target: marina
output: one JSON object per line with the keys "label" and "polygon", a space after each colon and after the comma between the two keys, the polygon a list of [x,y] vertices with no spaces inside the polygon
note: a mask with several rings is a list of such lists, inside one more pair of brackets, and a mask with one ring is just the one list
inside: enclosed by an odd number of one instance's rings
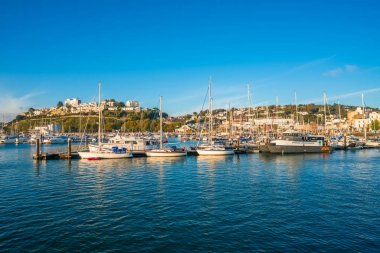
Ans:
{"label": "marina", "polygon": [[[380,192],[379,149],[337,151],[331,154],[272,155],[264,153],[249,155],[221,156],[215,157],[191,156],[180,158],[141,158],[91,161],[83,159],[67,161],[32,161],[35,145],[0,145],[1,188],[0,197],[0,248],[6,247],[12,251],[28,248],[40,251],[56,249],[67,251],[83,250],[88,251],[116,250],[137,251],[144,249],[148,251],[166,251],[175,248],[185,251],[218,251],[222,246],[226,251],[241,252],[254,248],[259,251],[289,250],[294,251],[318,251],[321,246],[339,251],[375,251],[380,247],[378,221],[380,207],[378,199]],[[48,152],[57,147],[46,145],[44,149]]]}
{"label": "marina", "polygon": [[282,252],[380,252],[380,50],[380,0],[264,1],[212,0],[175,1],[171,0],[149,1],[22,1],[2,0],[0,8],[0,252],[85,252],[170,253],[205,252],[209,253]]}
{"label": "marina", "polygon": [[[212,156],[210,157],[238,154],[247,154],[268,153],[285,155],[290,154],[319,153],[328,153],[344,151],[358,151],[368,149],[380,149],[378,142],[370,141],[368,146],[365,142],[359,147],[354,147],[346,141],[346,145],[339,147],[335,145],[326,146],[326,143],[323,137],[308,136],[309,140],[307,140],[296,132],[286,132],[283,139],[262,144],[257,143],[253,152],[250,145],[247,146],[243,144],[233,145],[227,154],[224,145],[213,144],[212,149],[208,143],[199,145],[199,141],[190,141],[182,142],[177,138],[169,138],[170,141],[169,146],[172,148],[160,149],[153,148],[149,149],[139,150],[136,156],[132,151],[130,155],[124,158],[153,156],[162,156],[154,153],[159,151],[165,154],[163,156],[171,157],[180,156]],[[76,143],[73,144],[69,137],[67,144],[47,145],[41,145],[39,139],[33,144],[17,144],[15,145],[5,144],[1,146],[12,146],[16,147],[20,145],[30,146],[36,150],[32,156],[34,160],[78,159],[81,158],[78,152],[85,150],[91,150],[91,148]],[[279,142],[290,142],[291,144],[275,147],[274,143]],[[116,153],[125,146],[118,143],[117,150],[111,151]],[[85,159],[97,158],[101,159],[101,157],[92,156],[83,158]],[[48,152],[43,151],[41,147],[47,147]],[[301,138],[301,141],[294,141],[294,138]],[[207,153],[203,155],[202,151],[209,149]],[[309,147],[303,143],[311,143]],[[291,136],[291,140],[286,136]],[[179,153],[181,155],[175,155]],[[118,134],[116,135],[120,138]]]}

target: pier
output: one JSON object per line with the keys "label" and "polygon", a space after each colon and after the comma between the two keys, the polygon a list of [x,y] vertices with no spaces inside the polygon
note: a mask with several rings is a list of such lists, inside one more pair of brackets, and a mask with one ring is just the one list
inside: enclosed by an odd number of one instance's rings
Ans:
{"label": "pier", "polygon": [[68,139],[67,147],[67,151],[66,152],[60,151],[44,152],[43,154],[40,150],[40,141],[38,138],[36,141],[35,155],[34,153],[33,158],[35,160],[60,160],[58,159],[65,160],[80,159],[80,157],[78,153],[78,150],[73,152],[72,150],[72,146],[71,139]]}

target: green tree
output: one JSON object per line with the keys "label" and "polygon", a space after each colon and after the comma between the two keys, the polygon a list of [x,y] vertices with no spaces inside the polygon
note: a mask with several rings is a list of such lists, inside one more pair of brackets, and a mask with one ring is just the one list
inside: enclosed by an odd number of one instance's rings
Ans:
{"label": "green tree", "polygon": [[25,119],[26,117],[23,115],[17,115],[16,117],[16,121],[20,121]]}
{"label": "green tree", "polygon": [[61,101],[60,100],[57,104],[57,108],[59,108],[63,107],[63,102]]}
{"label": "green tree", "polygon": [[371,122],[372,128],[373,130],[378,131],[380,128],[380,121],[378,120],[373,121]]}

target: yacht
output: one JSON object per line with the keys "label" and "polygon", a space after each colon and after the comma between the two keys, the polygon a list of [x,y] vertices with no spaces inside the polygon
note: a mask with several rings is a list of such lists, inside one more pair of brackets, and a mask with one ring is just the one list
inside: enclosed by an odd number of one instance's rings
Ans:
{"label": "yacht", "polygon": [[24,134],[20,134],[18,135],[2,135],[0,138],[0,144],[21,144],[26,143],[28,142],[28,138]]}
{"label": "yacht", "polygon": [[[118,133],[113,137],[109,138],[108,142],[102,143],[102,147],[108,148],[117,147],[120,149],[125,148],[131,152],[135,158],[136,157],[146,156],[146,151],[159,148],[159,143],[156,139],[149,137],[129,137],[123,136]],[[89,147],[90,151],[94,151],[98,149],[98,145],[89,145]]]}
{"label": "yacht", "polygon": [[[90,160],[109,159],[114,159],[129,158],[133,157],[132,153],[130,152],[125,148],[120,149],[116,146],[111,148],[105,147],[103,147],[101,141],[99,141],[97,149],[95,150],[84,151],[78,152],[79,156],[82,158]],[[102,120],[101,99],[100,91],[101,89],[101,85],[99,82],[99,101],[98,108],[99,112],[98,127],[98,140],[102,140],[101,139],[102,133]]]}
{"label": "yacht", "polygon": [[376,140],[367,140],[365,143],[365,147],[370,148],[380,148],[380,141]]}
{"label": "yacht", "polygon": [[233,155],[234,153],[234,151],[232,147],[228,147],[223,144],[224,143],[210,143],[206,144],[202,144],[198,146],[196,150],[199,156],[217,156],[222,155],[220,156],[229,155]]}
{"label": "yacht", "polygon": [[326,140],[325,142],[325,137],[321,135],[314,135],[304,134],[300,132],[293,130],[289,130],[284,132],[282,137],[278,139],[271,141],[268,146],[270,153],[279,153],[283,154],[288,153],[326,153],[331,152],[332,148],[328,145]]}
{"label": "yacht", "polygon": [[26,135],[22,134],[21,134],[17,136],[15,142],[15,144],[21,144],[28,143],[29,139]]}
{"label": "yacht", "polygon": [[179,149],[174,146],[173,147],[165,148],[163,146],[163,128],[162,109],[162,95],[160,98],[160,147],[157,149],[153,149],[146,152],[147,157],[183,157],[187,155],[187,153],[186,149]]}
{"label": "yacht", "polygon": [[232,147],[228,146],[227,147],[224,143],[218,142],[213,142],[212,139],[212,129],[213,131],[212,122],[212,105],[211,86],[211,79],[209,82],[209,86],[208,90],[209,96],[209,134],[208,139],[207,137],[208,143],[206,144],[202,144],[197,146],[196,150],[199,156],[216,156],[233,155],[234,151]]}
{"label": "yacht", "polygon": [[149,157],[183,157],[187,155],[187,153],[186,149],[182,148],[178,148],[175,146],[171,147],[168,147],[150,150],[146,152],[146,155]]}
{"label": "yacht", "polygon": [[11,135],[12,136],[8,135],[3,135],[5,136],[2,136],[0,140],[0,144],[15,144],[17,139],[17,136]]}
{"label": "yacht", "polygon": [[84,159],[93,160],[108,159],[112,159],[131,158],[132,156],[133,155],[124,148],[120,149],[118,147],[114,147],[110,149],[101,147],[98,150],[94,151],[84,151],[78,152],[79,156]]}
{"label": "yacht", "polygon": [[53,136],[45,137],[43,140],[43,144],[60,144],[67,143],[68,141],[68,136],[64,135],[61,135],[57,136]]}

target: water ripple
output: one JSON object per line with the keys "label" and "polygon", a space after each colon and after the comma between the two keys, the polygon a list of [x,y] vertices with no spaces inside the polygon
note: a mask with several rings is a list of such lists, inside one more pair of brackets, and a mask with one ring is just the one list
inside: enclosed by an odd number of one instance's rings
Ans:
{"label": "water ripple", "polygon": [[14,147],[2,145],[0,149],[0,251],[87,251],[98,252],[117,251],[140,252],[173,252],[202,251],[235,252],[260,251],[376,251],[380,246],[380,166],[380,150],[366,150],[355,152],[338,152],[328,155],[305,155],[273,156],[262,154],[210,158],[194,157],[168,159],[140,158],[117,161],[60,161],[32,162],[33,147],[23,146]]}

